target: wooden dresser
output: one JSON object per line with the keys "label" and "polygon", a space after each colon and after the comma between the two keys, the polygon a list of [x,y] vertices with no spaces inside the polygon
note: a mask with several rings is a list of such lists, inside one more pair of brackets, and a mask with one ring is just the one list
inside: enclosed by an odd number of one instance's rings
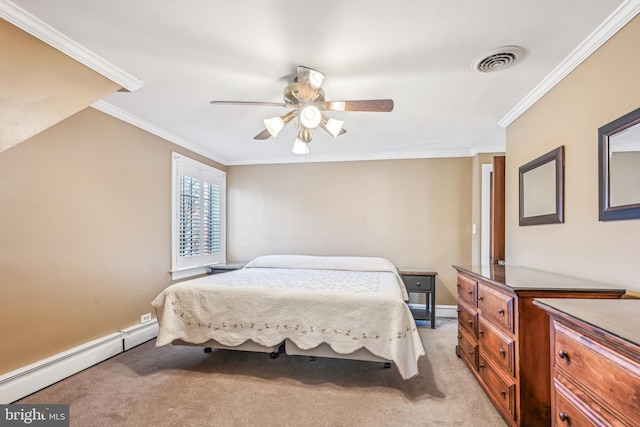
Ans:
{"label": "wooden dresser", "polygon": [[640,300],[628,299],[617,301],[539,299],[534,301],[535,305],[548,312],[551,320],[550,330],[551,340],[552,421],[554,426],[640,426]]}
{"label": "wooden dresser", "polygon": [[620,298],[626,290],[522,267],[508,266],[454,266],[458,273],[457,283],[458,293],[458,344],[455,352],[465,362],[509,426],[551,426],[550,342],[549,315],[533,304],[534,298]]}

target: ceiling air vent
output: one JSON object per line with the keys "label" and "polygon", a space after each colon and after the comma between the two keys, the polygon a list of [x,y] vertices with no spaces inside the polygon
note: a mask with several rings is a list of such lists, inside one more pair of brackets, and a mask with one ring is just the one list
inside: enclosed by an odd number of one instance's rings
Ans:
{"label": "ceiling air vent", "polygon": [[477,71],[482,73],[493,72],[503,70],[522,58],[524,51],[523,49],[517,46],[503,46],[483,53],[476,58],[472,63],[472,68]]}

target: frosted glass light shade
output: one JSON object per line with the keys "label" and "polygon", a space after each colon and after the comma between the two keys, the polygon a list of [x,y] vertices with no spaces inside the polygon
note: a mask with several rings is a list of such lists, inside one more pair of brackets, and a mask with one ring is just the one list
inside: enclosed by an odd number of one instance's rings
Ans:
{"label": "frosted glass light shade", "polygon": [[264,119],[264,123],[266,128],[272,137],[276,137],[279,132],[283,129],[285,124],[282,118],[280,117],[275,117],[268,119]]}
{"label": "frosted glass light shade", "polygon": [[296,137],[292,151],[293,153],[301,155],[305,155],[309,153],[309,150],[307,144],[300,139]]}
{"label": "frosted glass light shade", "polygon": [[314,70],[310,70],[309,75],[309,82],[311,86],[315,89],[317,89],[321,86],[325,76],[324,74]]}
{"label": "frosted glass light shade", "polygon": [[323,118],[323,124],[325,128],[334,138],[338,136],[343,127],[344,121],[335,119],[331,119],[325,120]]}
{"label": "frosted glass light shade", "polygon": [[316,128],[320,123],[322,119],[322,115],[320,111],[316,106],[312,105],[307,105],[301,110],[300,115],[300,120],[304,127],[311,129]]}

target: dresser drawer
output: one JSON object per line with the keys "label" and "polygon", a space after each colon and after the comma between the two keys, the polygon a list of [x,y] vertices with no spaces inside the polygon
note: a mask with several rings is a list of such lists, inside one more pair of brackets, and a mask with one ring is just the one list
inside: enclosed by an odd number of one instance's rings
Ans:
{"label": "dresser drawer", "polygon": [[478,337],[478,326],[477,322],[478,318],[476,310],[469,307],[465,304],[461,302],[458,302],[458,319],[459,325],[465,329],[476,338]]}
{"label": "dresser drawer", "polygon": [[478,306],[477,305],[477,281],[474,280],[462,275],[458,275],[457,282],[458,293],[458,297],[474,307]]}
{"label": "dresser drawer", "polygon": [[512,419],[515,418],[515,383],[511,380],[504,379],[494,367],[487,360],[482,353],[479,356],[478,372],[494,401],[510,415]]}
{"label": "dresser drawer", "polygon": [[[554,391],[552,397],[552,410],[551,417],[553,422],[553,426],[561,427],[606,426],[624,426],[620,422],[616,421],[614,417],[609,414],[600,406],[592,402],[586,403],[578,396],[573,393],[571,389],[576,390],[569,382],[561,377],[558,377],[553,380]],[[602,418],[604,415],[609,421]],[[584,399],[584,394],[581,395]]]}
{"label": "dresser drawer", "polygon": [[628,414],[630,421],[638,422],[640,418],[640,363],[625,356],[606,346],[599,343],[556,320],[552,320],[555,333],[552,351],[555,370],[579,384],[588,384],[589,392],[598,398],[606,400],[606,405],[622,414]]}
{"label": "dresser drawer", "polygon": [[478,354],[479,354],[477,342],[466,333],[465,330],[459,327],[457,336],[458,342],[459,356],[463,357],[467,362],[476,372],[478,369]]}
{"label": "dresser drawer", "polygon": [[515,377],[515,352],[514,339],[502,333],[481,318],[478,327],[478,340],[480,348],[501,368]]}
{"label": "dresser drawer", "polygon": [[423,291],[425,292],[434,290],[434,276],[406,275],[402,275],[403,281],[408,292],[418,292]]}
{"label": "dresser drawer", "polygon": [[508,330],[512,332],[514,331],[513,315],[514,297],[510,295],[500,292],[482,283],[478,285],[477,297],[478,301],[477,307],[481,310],[481,315],[489,317],[495,320],[496,323],[504,327]]}

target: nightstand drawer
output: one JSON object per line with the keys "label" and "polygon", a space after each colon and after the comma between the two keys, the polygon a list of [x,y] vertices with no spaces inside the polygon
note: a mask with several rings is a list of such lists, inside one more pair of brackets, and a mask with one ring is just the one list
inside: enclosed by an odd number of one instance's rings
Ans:
{"label": "nightstand drawer", "polygon": [[408,292],[432,292],[434,289],[434,277],[432,276],[406,275],[402,275],[403,281]]}

